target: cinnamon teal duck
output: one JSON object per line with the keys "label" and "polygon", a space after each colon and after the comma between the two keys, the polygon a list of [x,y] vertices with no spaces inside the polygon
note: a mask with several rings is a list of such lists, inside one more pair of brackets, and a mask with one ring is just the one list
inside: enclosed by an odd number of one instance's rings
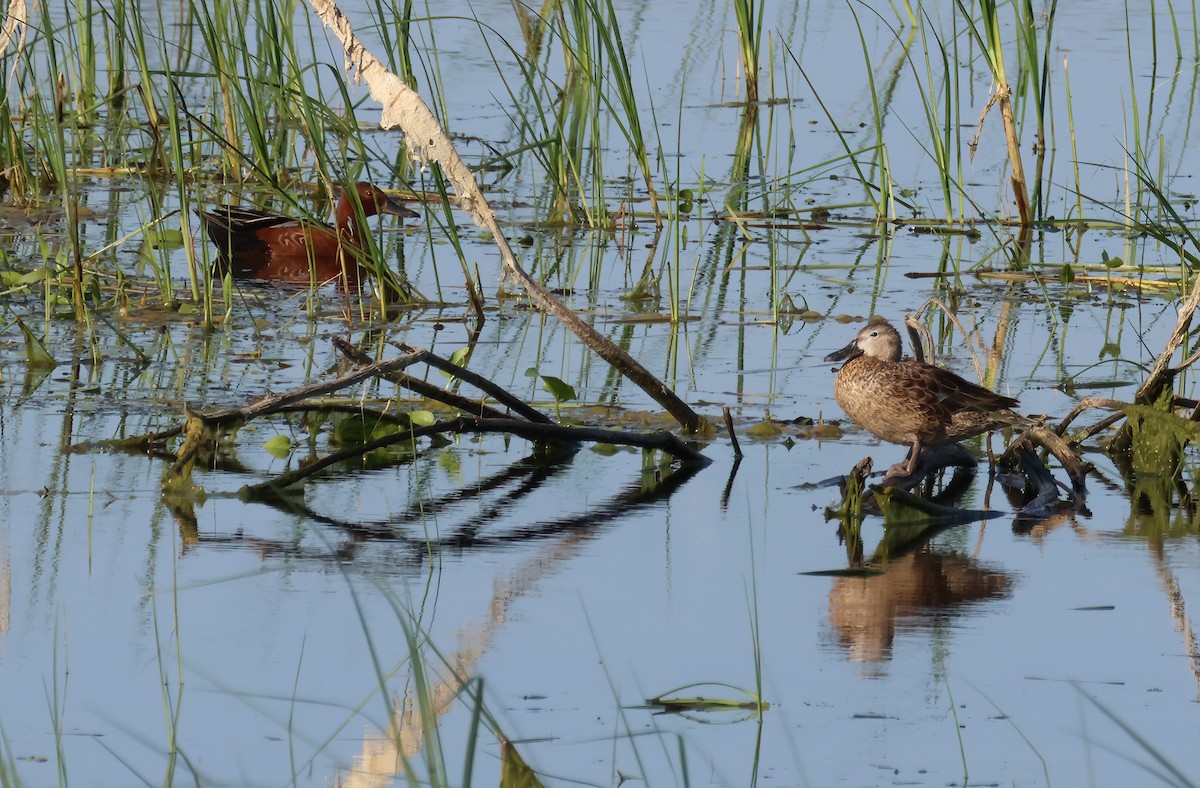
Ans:
{"label": "cinnamon teal duck", "polygon": [[[357,259],[365,229],[358,226],[351,197],[344,193],[336,205],[334,226],[301,221],[273,213],[226,205],[207,212],[197,211],[208,234],[219,252],[215,267],[221,273],[229,270],[235,278],[275,281],[303,284],[326,282],[340,276],[345,271],[355,282],[362,271]],[[411,218],[420,215],[401,205],[371,183],[356,183],[355,191],[364,217],[382,214]]]}
{"label": "cinnamon teal duck", "polygon": [[1019,404],[1017,399],[998,394],[968,381],[946,369],[915,360],[902,360],[902,342],[898,331],[883,318],[872,318],[847,346],[825,357],[826,362],[846,361],[837,373],[834,386],[835,399],[849,417],[881,440],[912,447],[906,461],[892,467],[887,474],[889,478],[910,476],[917,467],[922,450],[952,444],[1008,424],[1023,424],[1031,422],[1010,410]]}

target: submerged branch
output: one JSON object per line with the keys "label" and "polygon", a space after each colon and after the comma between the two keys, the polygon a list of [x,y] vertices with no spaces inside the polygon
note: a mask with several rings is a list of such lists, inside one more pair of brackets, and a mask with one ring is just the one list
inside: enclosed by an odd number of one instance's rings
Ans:
{"label": "submerged branch", "polygon": [[264,482],[243,488],[242,497],[272,496],[332,465],[359,457],[370,452],[404,443],[413,443],[417,438],[443,434],[477,434],[494,433],[509,434],[535,442],[551,442],[561,444],[599,443],[665,451],[688,465],[703,467],[712,461],[671,432],[635,433],[586,427],[574,427],[552,424],[538,424],[518,419],[483,419],[460,417],[451,421],[415,428],[410,431],[389,435],[333,453],[303,467],[282,474]]}
{"label": "submerged branch", "polygon": [[[191,475],[199,460],[213,455],[222,437],[254,418],[272,414],[329,410],[329,404],[312,400],[374,377],[403,385],[469,414],[444,422],[414,426],[411,421],[403,422],[405,429],[337,451],[307,465],[244,489],[244,496],[279,496],[283,490],[334,464],[358,458],[373,451],[439,434],[504,433],[538,443],[549,443],[573,449],[586,442],[637,447],[665,451],[686,465],[702,467],[711,462],[693,446],[668,431],[645,434],[608,429],[560,426],[496,384],[426,350],[403,346],[407,352],[399,358],[369,363],[354,372],[327,382],[305,386],[282,394],[268,394],[247,406],[202,413],[185,407],[185,423],[176,430],[129,441],[130,445],[144,445],[147,440],[161,441],[166,436],[181,434],[185,436],[163,481],[164,492],[173,493],[189,490]],[[464,379],[513,409],[522,418],[514,418],[479,401],[441,389],[404,373],[402,369],[422,361]],[[344,341],[334,340],[337,349],[355,362],[371,361],[367,354]],[[356,407],[353,412],[400,424],[403,417],[391,417]]]}

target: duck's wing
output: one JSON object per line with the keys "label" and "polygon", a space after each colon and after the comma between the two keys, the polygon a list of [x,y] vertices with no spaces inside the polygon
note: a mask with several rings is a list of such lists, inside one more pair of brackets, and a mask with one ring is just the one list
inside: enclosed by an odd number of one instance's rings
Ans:
{"label": "duck's wing", "polygon": [[241,208],[231,205],[220,205],[209,211],[196,211],[205,226],[216,228],[227,233],[251,233],[259,229],[297,223],[294,219],[270,212]]}
{"label": "duck's wing", "polygon": [[940,367],[917,362],[907,362],[913,365],[923,368],[915,377],[936,396],[943,406],[952,412],[963,411],[991,412],[1015,407],[1020,403],[1017,399],[999,394],[969,381],[950,371]]}

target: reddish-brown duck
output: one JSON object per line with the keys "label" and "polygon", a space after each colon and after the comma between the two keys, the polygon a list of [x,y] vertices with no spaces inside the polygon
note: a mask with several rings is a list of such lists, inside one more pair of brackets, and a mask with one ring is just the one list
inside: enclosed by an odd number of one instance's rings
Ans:
{"label": "reddish-brown duck", "polygon": [[[216,267],[219,272],[230,270],[235,278],[275,281],[303,284],[326,282],[342,275],[343,271],[353,280],[357,280],[362,268],[358,261],[364,229],[358,226],[353,203],[348,194],[343,194],[336,207],[334,226],[300,221],[277,214],[225,205],[208,212],[198,212],[206,231],[218,250]],[[371,183],[359,182],[355,190],[364,217],[385,214],[411,218],[420,215],[401,205]]]}

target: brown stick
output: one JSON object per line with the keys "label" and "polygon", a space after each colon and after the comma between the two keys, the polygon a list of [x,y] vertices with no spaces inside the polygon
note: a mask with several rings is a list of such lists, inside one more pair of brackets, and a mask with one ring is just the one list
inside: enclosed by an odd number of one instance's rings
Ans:
{"label": "brown stick", "polygon": [[1112,399],[1096,397],[1086,397],[1078,402],[1072,410],[1059,424],[1055,431],[1060,436],[1064,434],[1067,428],[1080,414],[1089,409],[1100,408],[1111,410],[1121,410],[1127,403]]}
{"label": "brown stick", "polygon": [[548,424],[555,423],[550,417],[529,405],[500,386],[470,370],[434,354],[430,351],[414,347],[399,341],[391,343],[403,352],[421,354],[420,360],[431,366],[457,377],[494,398],[516,413],[533,422]]}
{"label": "brown stick", "polygon": [[[443,403],[465,414],[483,418],[508,418],[509,414],[479,401],[447,390],[401,371],[395,371],[381,376],[389,381],[412,391],[431,400]],[[333,341],[335,347],[352,361],[359,364],[371,364],[375,363],[371,356],[342,339],[335,337]]]}

